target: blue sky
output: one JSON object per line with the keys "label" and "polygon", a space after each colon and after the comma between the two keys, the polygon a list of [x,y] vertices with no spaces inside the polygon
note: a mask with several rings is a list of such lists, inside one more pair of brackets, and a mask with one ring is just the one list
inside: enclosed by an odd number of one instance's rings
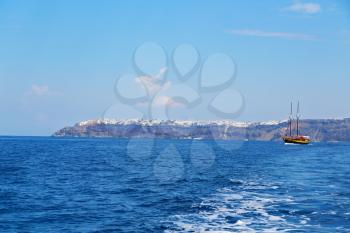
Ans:
{"label": "blue sky", "polygon": [[[228,91],[236,94],[224,96],[215,103],[218,109],[238,108],[242,105],[240,97],[244,96],[245,101],[243,113],[231,118],[238,120],[258,121],[287,118],[290,100],[302,102],[302,117],[310,118],[350,117],[350,109],[347,102],[350,98],[350,4],[346,1],[165,1],[15,1],[0,0],[0,135],[49,135],[55,130],[82,120],[106,117],[116,117],[120,118],[137,117],[139,112],[150,110],[146,101],[134,104],[122,102],[114,92],[117,77],[123,77],[120,88],[123,93],[132,97],[140,97],[142,91],[136,81],[145,80],[155,88],[158,84],[152,79],[163,73],[166,79],[161,85],[165,85],[159,98],[152,102],[152,118],[162,118],[163,103],[171,103],[171,118],[198,119],[209,119],[220,118],[207,110],[205,103],[225,90],[219,89],[207,94],[195,89],[193,99],[196,94],[203,97],[203,106],[184,110],[183,106],[171,101],[174,96],[190,96],[183,84],[196,89],[196,79],[204,75],[210,86],[232,69],[217,54],[230,56],[235,62],[235,81],[226,86]],[[195,48],[199,59],[196,67],[186,83],[179,81],[173,65],[178,64],[181,68],[191,63],[191,48]],[[172,60],[175,49],[183,44],[190,45],[177,62]],[[148,76],[139,72],[143,65],[153,69]],[[210,59],[214,60],[205,71],[200,72],[205,63],[210,63]],[[134,59],[140,50],[141,63]]]}

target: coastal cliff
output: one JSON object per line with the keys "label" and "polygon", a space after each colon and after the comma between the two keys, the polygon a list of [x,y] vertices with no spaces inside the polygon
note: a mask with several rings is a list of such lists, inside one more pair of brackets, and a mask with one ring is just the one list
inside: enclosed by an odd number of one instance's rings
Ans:
{"label": "coastal cliff", "polygon": [[[73,126],[64,128],[59,130],[52,135],[55,137],[95,137],[138,138],[166,138],[199,139],[213,139],[236,140],[258,140],[269,141],[280,140],[287,130],[287,121],[282,121],[260,122],[255,123],[247,122],[239,122],[226,120],[208,121],[189,121],[169,120],[165,121],[157,120],[113,120],[105,119],[103,120],[91,120],[79,122]],[[301,133],[304,135],[309,135],[313,141],[350,141],[350,118],[344,119],[316,119],[300,120]]]}

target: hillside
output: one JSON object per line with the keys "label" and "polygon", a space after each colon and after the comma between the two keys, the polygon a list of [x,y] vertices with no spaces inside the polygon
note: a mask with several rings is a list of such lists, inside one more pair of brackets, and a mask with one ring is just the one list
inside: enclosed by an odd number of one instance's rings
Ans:
{"label": "hillside", "polygon": [[[260,122],[255,123],[247,122],[239,122],[226,120],[210,121],[180,121],[143,120],[90,120],[80,122],[71,127],[66,127],[55,132],[52,136],[59,137],[105,137],[128,138],[134,137],[147,138],[172,138],[207,139],[248,140],[262,140],[266,141],[275,140],[280,140],[281,136],[284,135],[287,129],[287,121],[282,121]],[[301,133],[305,135],[309,135],[313,141],[350,141],[350,118],[344,119],[314,119],[302,120],[300,123]]]}

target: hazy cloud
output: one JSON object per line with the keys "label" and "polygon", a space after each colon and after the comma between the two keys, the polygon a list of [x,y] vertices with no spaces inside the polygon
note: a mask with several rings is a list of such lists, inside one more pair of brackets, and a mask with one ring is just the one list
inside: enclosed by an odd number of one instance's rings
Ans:
{"label": "hazy cloud", "polygon": [[[170,106],[173,107],[181,106],[181,104],[177,102],[170,96],[169,95],[168,91],[171,87],[172,86],[170,81],[166,81],[164,78],[165,72],[166,74],[167,68],[165,67],[160,69],[158,73],[152,76],[140,76],[136,78],[135,77],[135,82],[139,85],[146,89],[150,95],[154,97],[152,101],[153,106],[158,107]],[[143,105],[147,104],[145,103],[147,102],[141,102],[138,104]]]}
{"label": "hazy cloud", "polygon": [[168,96],[156,96],[153,103],[156,107],[168,106],[175,107],[183,105],[175,101],[172,97]]}
{"label": "hazy cloud", "polygon": [[170,82],[168,81],[164,81],[163,77],[167,69],[166,67],[162,68],[161,68],[157,74],[153,76],[140,76],[135,79],[135,82],[143,87],[147,90],[150,95],[153,95],[161,90],[168,89],[170,85]]}
{"label": "hazy cloud", "polygon": [[319,4],[315,3],[309,3],[295,2],[295,3],[285,8],[285,10],[291,11],[294,12],[308,14],[315,14],[320,12],[321,11],[321,7]]}
{"label": "hazy cloud", "polygon": [[315,36],[307,34],[300,33],[282,32],[275,32],[258,30],[246,29],[240,29],[236,30],[228,30],[227,32],[231,34],[246,36],[261,37],[270,37],[287,39],[302,40],[313,40],[317,39]]}
{"label": "hazy cloud", "polygon": [[50,89],[48,85],[41,85],[33,84],[29,92],[30,95],[39,96],[49,96],[62,95],[63,93],[58,91],[54,91]]}

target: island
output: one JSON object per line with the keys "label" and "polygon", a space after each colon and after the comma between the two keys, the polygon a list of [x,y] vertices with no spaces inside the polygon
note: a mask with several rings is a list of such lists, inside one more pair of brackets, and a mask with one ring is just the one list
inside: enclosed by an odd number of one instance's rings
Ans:
{"label": "island", "polygon": [[[281,137],[286,134],[288,128],[288,124],[287,120],[262,122],[242,122],[227,120],[197,121],[183,120],[157,120],[135,119],[124,120],[112,119],[99,119],[83,121],[78,123],[73,126],[65,127],[56,132],[51,136],[58,137],[104,137],[127,138],[157,138],[180,139],[211,139],[234,140],[245,140],[272,141],[281,140]],[[301,132],[305,135],[309,135],[312,141],[350,141],[350,118],[342,119],[306,119],[300,121]]]}

